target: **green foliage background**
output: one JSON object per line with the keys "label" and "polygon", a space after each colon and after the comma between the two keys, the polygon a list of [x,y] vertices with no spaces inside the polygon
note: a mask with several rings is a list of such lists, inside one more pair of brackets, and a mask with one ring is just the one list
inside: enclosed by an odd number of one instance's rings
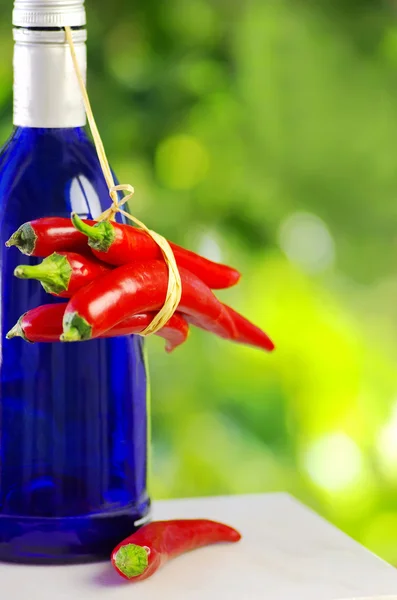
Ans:
{"label": "green foliage background", "polygon": [[[134,214],[172,240],[235,265],[245,274],[239,286],[219,295],[268,331],[279,347],[273,355],[232,345],[194,330],[186,346],[167,357],[158,338],[148,341],[152,378],[153,424],[153,459],[152,494],[154,498],[200,495],[289,491],[383,557],[397,564],[397,20],[392,8],[382,1],[236,0],[134,0],[87,0],[89,23],[89,91],[106,148],[120,180],[135,185]],[[4,140],[10,131],[12,71],[11,0],[0,0],[0,134]]]}

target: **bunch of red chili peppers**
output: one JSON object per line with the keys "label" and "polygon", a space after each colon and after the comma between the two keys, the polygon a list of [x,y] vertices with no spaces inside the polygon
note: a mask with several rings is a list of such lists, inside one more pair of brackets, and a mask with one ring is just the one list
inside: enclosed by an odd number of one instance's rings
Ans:
{"label": "bunch of red chili peppers", "polygon": [[[31,342],[80,341],[96,338],[138,334],[146,328],[165,301],[168,283],[168,270],[159,247],[149,234],[133,226],[106,221],[102,222],[82,220],[74,213],[71,219],[54,217],[44,218],[23,224],[8,240],[6,246],[16,246],[24,254],[44,258],[38,266],[22,265],[16,268],[15,273],[18,278],[39,280],[48,293],[69,300],[64,303],[42,305],[25,313],[7,335],[8,339],[19,335]],[[270,351],[274,349],[273,343],[264,332],[241,315],[217,299],[212,290],[231,287],[239,281],[240,273],[231,267],[211,261],[193,252],[171,243],[182,281],[182,295],[177,311],[157,334],[166,339],[166,351],[171,351],[186,340],[191,324],[226,339]]]}

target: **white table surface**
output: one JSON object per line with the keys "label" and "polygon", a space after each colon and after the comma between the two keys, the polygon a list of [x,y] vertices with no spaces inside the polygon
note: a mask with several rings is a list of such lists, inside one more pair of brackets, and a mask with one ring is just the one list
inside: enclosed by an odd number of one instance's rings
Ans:
{"label": "white table surface", "polygon": [[0,600],[159,600],[350,600],[367,597],[397,599],[397,571],[286,494],[268,494],[194,499],[156,502],[153,508],[153,518],[212,518],[233,525],[242,532],[243,539],[237,544],[207,547],[184,555],[167,564],[151,578],[140,583],[126,582],[117,575],[109,563],[71,566],[26,566],[0,564]]}

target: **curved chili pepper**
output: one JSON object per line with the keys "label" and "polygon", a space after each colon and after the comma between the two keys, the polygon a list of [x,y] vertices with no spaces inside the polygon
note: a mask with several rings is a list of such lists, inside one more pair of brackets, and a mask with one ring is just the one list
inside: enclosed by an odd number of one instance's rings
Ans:
{"label": "curved chili pepper", "polygon": [[95,279],[99,276],[111,270],[109,265],[98,260],[93,256],[84,255],[71,252],[55,252],[36,265],[18,265],[14,271],[15,276],[22,279],[35,279],[40,281],[45,291],[51,294],[59,297],[68,298],[72,297],[75,292]]}
{"label": "curved chili pepper", "polygon": [[164,564],[169,560],[189,551],[220,542],[238,542],[241,538],[241,534],[233,528],[218,522],[202,519],[191,519],[189,520],[174,520],[153,522],[143,526],[136,532],[121,542],[112,552],[111,561],[116,570],[123,578],[134,581],[140,581],[148,578]]}
{"label": "curved chili pepper", "polygon": [[[144,263],[131,263],[117,268],[95,280],[77,292],[68,303],[63,320],[64,331],[61,341],[74,341],[98,337],[124,319],[136,313],[159,310],[163,305],[166,297],[168,282],[168,268],[163,261],[148,261]],[[179,311],[193,316],[203,327],[220,335],[229,335],[232,339],[236,333],[234,323],[228,312],[211,291],[200,279],[185,269],[180,268],[182,284],[182,295],[179,307]]]}
{"label": "curved chili pepper", "polygon": [[265,332],[251,322],[242,315],[230,307],[225,305],[224,305],[235,324],[237,332],[237,337],[234,341],[241,343],[258,347],[270,352],[275,349],[275,345]]}
{"label": "curved chili pepper", "polygon": [[[126,224],[121,224],[114,222],[104,221],[93,225],[81,220],[77,215],[73,213],[72,221],[76,228],[89,238],[88,244],[97,258],[115,266],[123,265],[131,262],[158,259],[163,259],[162,251],[155,241],[144,231]],[[240,273],[236,270],[223,264],[213,262],[193,252],[183,248],[173,243],[169,242],[174,254],[177,264],[195,274],[211,289],[221,289],[230,287],[236,284],[240,278]]]}
{"label": "curved chili pepper", "polygon": [[[42,257],[46,257],[56,251],[63,251],[72,250],[76,252],[87,251],[87,238],[74,227],[69,218],[55,217],[45,217],[25,223],[14,233],[6,243],[6,247],[15,246],[24,254],[31,256]],[[94,221],[86,220],[85,223],[94,225]]]}
{"label": "curved chili pepper", "polygon": [[[62,332],[62,321],[67,303],[46,304],[35,308],[22,315],[14,327],[6,335],[7,339],[20,337],[29,342],[58,342]],[[161,330],[157,332],[158,336],[163,337],[166,341],[165,351],[170,352],[187,340],[189,329],[188,324],[181,314],[176,312]],[[101,337],[105,338],[122,336],[141,333],[149,325],[156,313],[143,313],[134,315],[123,321],[110,330],[104,333]]]}
{"label": "curved chili pepper", "polygon": [[[262,349],[269,352],[275,350],[275,345],[265,332],[251,322],[229,306],[224,305],[225,308],[234,322],[236,330],[235,336],[231,337],[227,335],[221,334],[220,337],[231,340],[238,343],[248,345]],[[193,317],[187,314],[186,318],[189,323],[202,329],[206,329]]]}

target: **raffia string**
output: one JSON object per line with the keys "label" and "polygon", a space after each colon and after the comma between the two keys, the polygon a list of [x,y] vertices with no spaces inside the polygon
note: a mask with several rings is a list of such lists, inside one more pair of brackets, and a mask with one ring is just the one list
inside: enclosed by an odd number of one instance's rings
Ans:
{"label": "raffia string", "polygon": [[[120,213],[150,235],[160,248],[168,268],[169,275],[167,292],[164,304],[147,328],[138,335],[145,336],[153,334],[160,330],[171,317],[176,310],[181,298],[182,286],[180,275],[173,252],[167,240],[162,236],[149,228],[143,223],[121,207],[129,201],[134,196],[134,188],[128,184],[115,185],[112,173],[93,113],[88,95],[77,57],[70,27],[66,25],[65,29],[66,39],[69,46],[74,67],[80,88],[88,121],[104,177],[106,181],[112,201],[111,207],[99,216],[98,221],[109,220],[114,220],[116,214]],[[118,192],[126,193],[120,200]]]}

